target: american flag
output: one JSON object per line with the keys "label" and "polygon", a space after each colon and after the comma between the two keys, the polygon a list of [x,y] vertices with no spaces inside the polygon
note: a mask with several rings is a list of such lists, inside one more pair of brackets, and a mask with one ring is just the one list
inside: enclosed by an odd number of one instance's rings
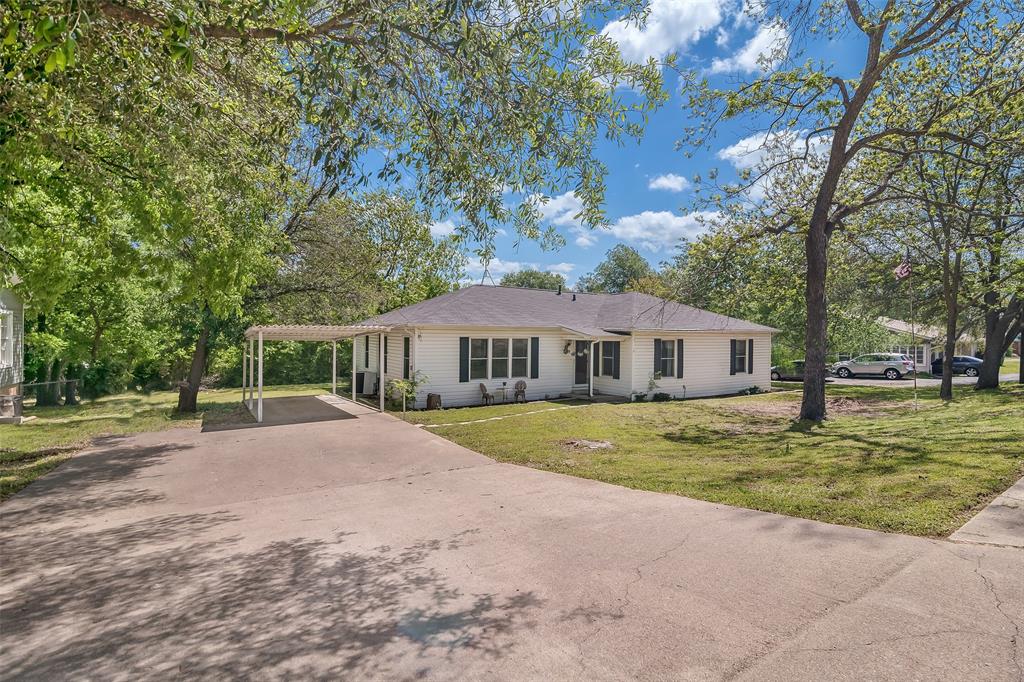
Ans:
{"label": "american flag", "polygon": [[893,271],[894,274],[897,280],[905,279],[911,275],[912,271],[909,255],[908,253],[903,260]]}

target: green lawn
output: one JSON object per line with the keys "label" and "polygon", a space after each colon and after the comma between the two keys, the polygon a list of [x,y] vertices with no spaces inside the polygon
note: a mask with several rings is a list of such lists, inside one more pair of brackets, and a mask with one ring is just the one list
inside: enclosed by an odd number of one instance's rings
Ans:
{"label": "green lawn", "polygon": [[583,405],[591,405],[590,401],[572,400],[559,400],[555,401],[538,401],[526,403],[517,403],[499,404],[483,407],[451,408],[439,411],[407,411],[404,416],[399,412],[391,412],[396,416],[416,424],[430,425],[447,424],[537,411],[556,410],[561,411],[561,408]]}
{"label": "green lawn", "polygon": [[[929,536],[944,536],[960,526],[974,512],[1024,473],[1024,386],[1008,385],[998,392],[961,391],[955,403],[942,404],[935,389],[921,390],[920,408],[915,412],[905,389],[862,387],[828,387],[833,417],[821,426],[794,423],[800,392],[776,393],[749,397],[664,403],[602,404],[473,424],[432,428],[433,432],[499,460],[633,487],[842,524]],[[571,439],[611,442],[611,449],[582,449],[566,444]],[[446,418],[458,411],[462,422],[474,415],[492,416],[497,407],[442,412]]]}
{"label": "green lawn", "polygon": [[[183,416],[173,414],[178,392],[130,393],[107,397],[72,407],[27,408],[24,413],[38,418],[19,425],[0,425],[0,500],[4,499],[52,469],[99,436],[154,431],[183,426],[198,428],[202,423],[249,418],[241,404],[241,388],[204,391],[200,394],[199,414]],[[264,396],[307,395],[323,392],[328,386],[305,385],[266,387]]]}
{"label": "green lawn", "polygon": [[1019,373],[1020,363],[1021,362],[1020,358],[1006,358],[1000,368],[1000,374],[1012,374],[1016,375]]}

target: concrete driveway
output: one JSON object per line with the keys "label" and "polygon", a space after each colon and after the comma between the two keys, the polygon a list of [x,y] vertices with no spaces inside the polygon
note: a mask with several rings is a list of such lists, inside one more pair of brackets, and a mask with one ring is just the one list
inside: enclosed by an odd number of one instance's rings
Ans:
{"label": "concrete driveway", "polygon": [[1024,669],[1024,554],[1019,550],[890,535],[739,509],[500,464],[386,415],[362,413],[349,420],[208,432],[180,430],[115,439],[76,457],[0,507],[2,640],[0,675],[7,679],[255,678],[496,679],[960,679],[1021,680]]}

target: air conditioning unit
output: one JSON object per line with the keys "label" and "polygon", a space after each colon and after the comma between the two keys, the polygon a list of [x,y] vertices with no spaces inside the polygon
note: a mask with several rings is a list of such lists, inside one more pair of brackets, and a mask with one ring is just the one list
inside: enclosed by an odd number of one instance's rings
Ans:
{"label": "air conditioning unit", "polygon": [[375,390],[377,375],[377,373],[373,371],[363,371],[357,373],[356,381],[357,383],[357,393],[361,395],[371,395],[375,394]]}

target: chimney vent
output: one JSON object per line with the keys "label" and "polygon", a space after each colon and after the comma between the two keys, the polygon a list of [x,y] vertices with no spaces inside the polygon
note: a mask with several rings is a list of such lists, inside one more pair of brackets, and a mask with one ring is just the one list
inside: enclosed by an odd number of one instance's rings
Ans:
{"label": "chimney vent", "polygon": [[561,295],[562,293],[562,287],[560,284],[558,287],[557,294],[555,295]]}
{"label": "chimney vent", "polygon": [[576,295],[574,292],[572,296],[572,301],[576,301]]}

